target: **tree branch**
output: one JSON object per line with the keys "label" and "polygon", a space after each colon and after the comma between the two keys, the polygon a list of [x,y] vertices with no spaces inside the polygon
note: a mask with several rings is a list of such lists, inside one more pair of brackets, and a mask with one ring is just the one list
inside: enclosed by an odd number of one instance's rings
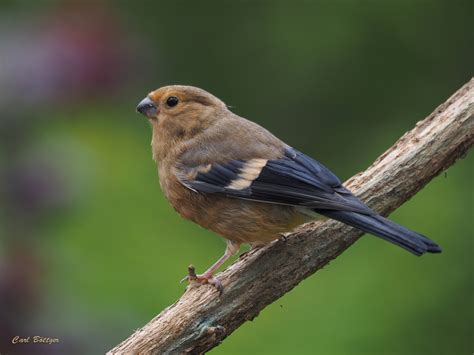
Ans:
{"label": "tree branch", "polygon": [[[339,255],[360,237],[361,232],[336,221],[329,220],[305,224],[293,232],[286,238],[278,240],[265,247],[248,253],[219,275],[224,287],[224,293],[219,297],[217,291],[210,286],[188,289],[176,303],[163,310],[160,314],[113,349],[108,354],[138,353],[142,354],[193,353],[202,353],[216,346],[243,323],[256,317],[260,311],[296,286],[300,282],[323,267]],[[387,215],[415,194],[432,179],[466,154],[474,143],[474,79],[472,79],[425,119],[404,135],[366,170],[349,179],[345,185],[377,212]]]}

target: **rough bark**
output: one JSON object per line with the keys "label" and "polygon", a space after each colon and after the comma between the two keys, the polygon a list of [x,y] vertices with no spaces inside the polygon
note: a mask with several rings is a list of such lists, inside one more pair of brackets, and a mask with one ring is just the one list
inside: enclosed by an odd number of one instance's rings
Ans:
{"label": "rough bark", "polygon": [[[218,275],[226,291],[219,297],[215,289],[208,285],[197,288],[189,288],[177,302],[165,309],[151,321],[109,352],[109,354],[139,353],[143,354],[202,353],[216,346],[243,323],[256,317],[260,311],[296,286],[301,281],[323,267],[339,255],[360,237],[362,233],[339,222],[330,220],[309,223],[300,227],[286,238],[278,240],[263,248],[250,252]],[[417,123],[413,129],[405,134],[389,149],[384,153],[365,171],[356,175],[344,184],[372,208],[386,216],[415,194],[432,179],[466,154],[474,143],[474,79],[472,79],[424,120]]]}

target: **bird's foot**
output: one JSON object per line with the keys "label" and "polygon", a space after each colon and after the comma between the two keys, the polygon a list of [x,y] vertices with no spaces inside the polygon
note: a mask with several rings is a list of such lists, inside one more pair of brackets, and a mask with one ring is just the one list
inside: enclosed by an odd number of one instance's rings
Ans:
{"label": "bird's foot", "polygon": [[181,280],[180,282],[188,281],[191,286],[200,286],[204,284],[209,284],[213,286],[218,290],[219,294],[223,294],[223,288],[222,284],[219,279],[215,277],[211,274],[204,274],[198,275],[195,273],[195,269],[193,265],[188,266],[188,275]]}

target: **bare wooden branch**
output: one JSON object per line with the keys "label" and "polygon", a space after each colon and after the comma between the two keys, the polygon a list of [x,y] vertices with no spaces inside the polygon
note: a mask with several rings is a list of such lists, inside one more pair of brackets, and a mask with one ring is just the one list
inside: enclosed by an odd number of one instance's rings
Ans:
{"label": "bare wooden branch", "polygon": [[[225,290],[220,297],[215,289],[209,286],[188,289],[178,301],[164,310],[146,325],[109,352],[109,354],[149,354],[202,353],[216,346],[243,323],[256,317],[261,310],[293,288],[304,279],[323,267],[357,240],[362,233],[339,222],[329,220],[305,224],[287,237],[258,250],[250,252],[236,262],[219,275]],[[351,178],[345,185],[375,210],[384,215],[389,214],[416,193],[433,178],[467,153],[474,143],[474,79],[472,79],[425,119],[404,135],[365,171]]]}

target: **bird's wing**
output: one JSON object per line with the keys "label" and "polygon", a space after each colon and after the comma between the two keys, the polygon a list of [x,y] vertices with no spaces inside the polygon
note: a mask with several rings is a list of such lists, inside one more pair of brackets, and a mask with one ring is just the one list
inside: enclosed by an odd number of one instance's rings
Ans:
{"label": "bird's wing", "polygon": [[319,162],[290,147],[286,147],[283,156],[278,159],[267,160],[263,159],[231,160],[226,162],[195,166],[187,166],[180,163],[177,167],[176,174],[181,183],[190,189],[199,193],[210,194],[214,193],[223,194],[231,197],[271,203],[298,206],[316,210],[326,210],[351,211],[371,215],[375,213],[354,196],[349,190],[342,186],[341,182],[332,172]]}

